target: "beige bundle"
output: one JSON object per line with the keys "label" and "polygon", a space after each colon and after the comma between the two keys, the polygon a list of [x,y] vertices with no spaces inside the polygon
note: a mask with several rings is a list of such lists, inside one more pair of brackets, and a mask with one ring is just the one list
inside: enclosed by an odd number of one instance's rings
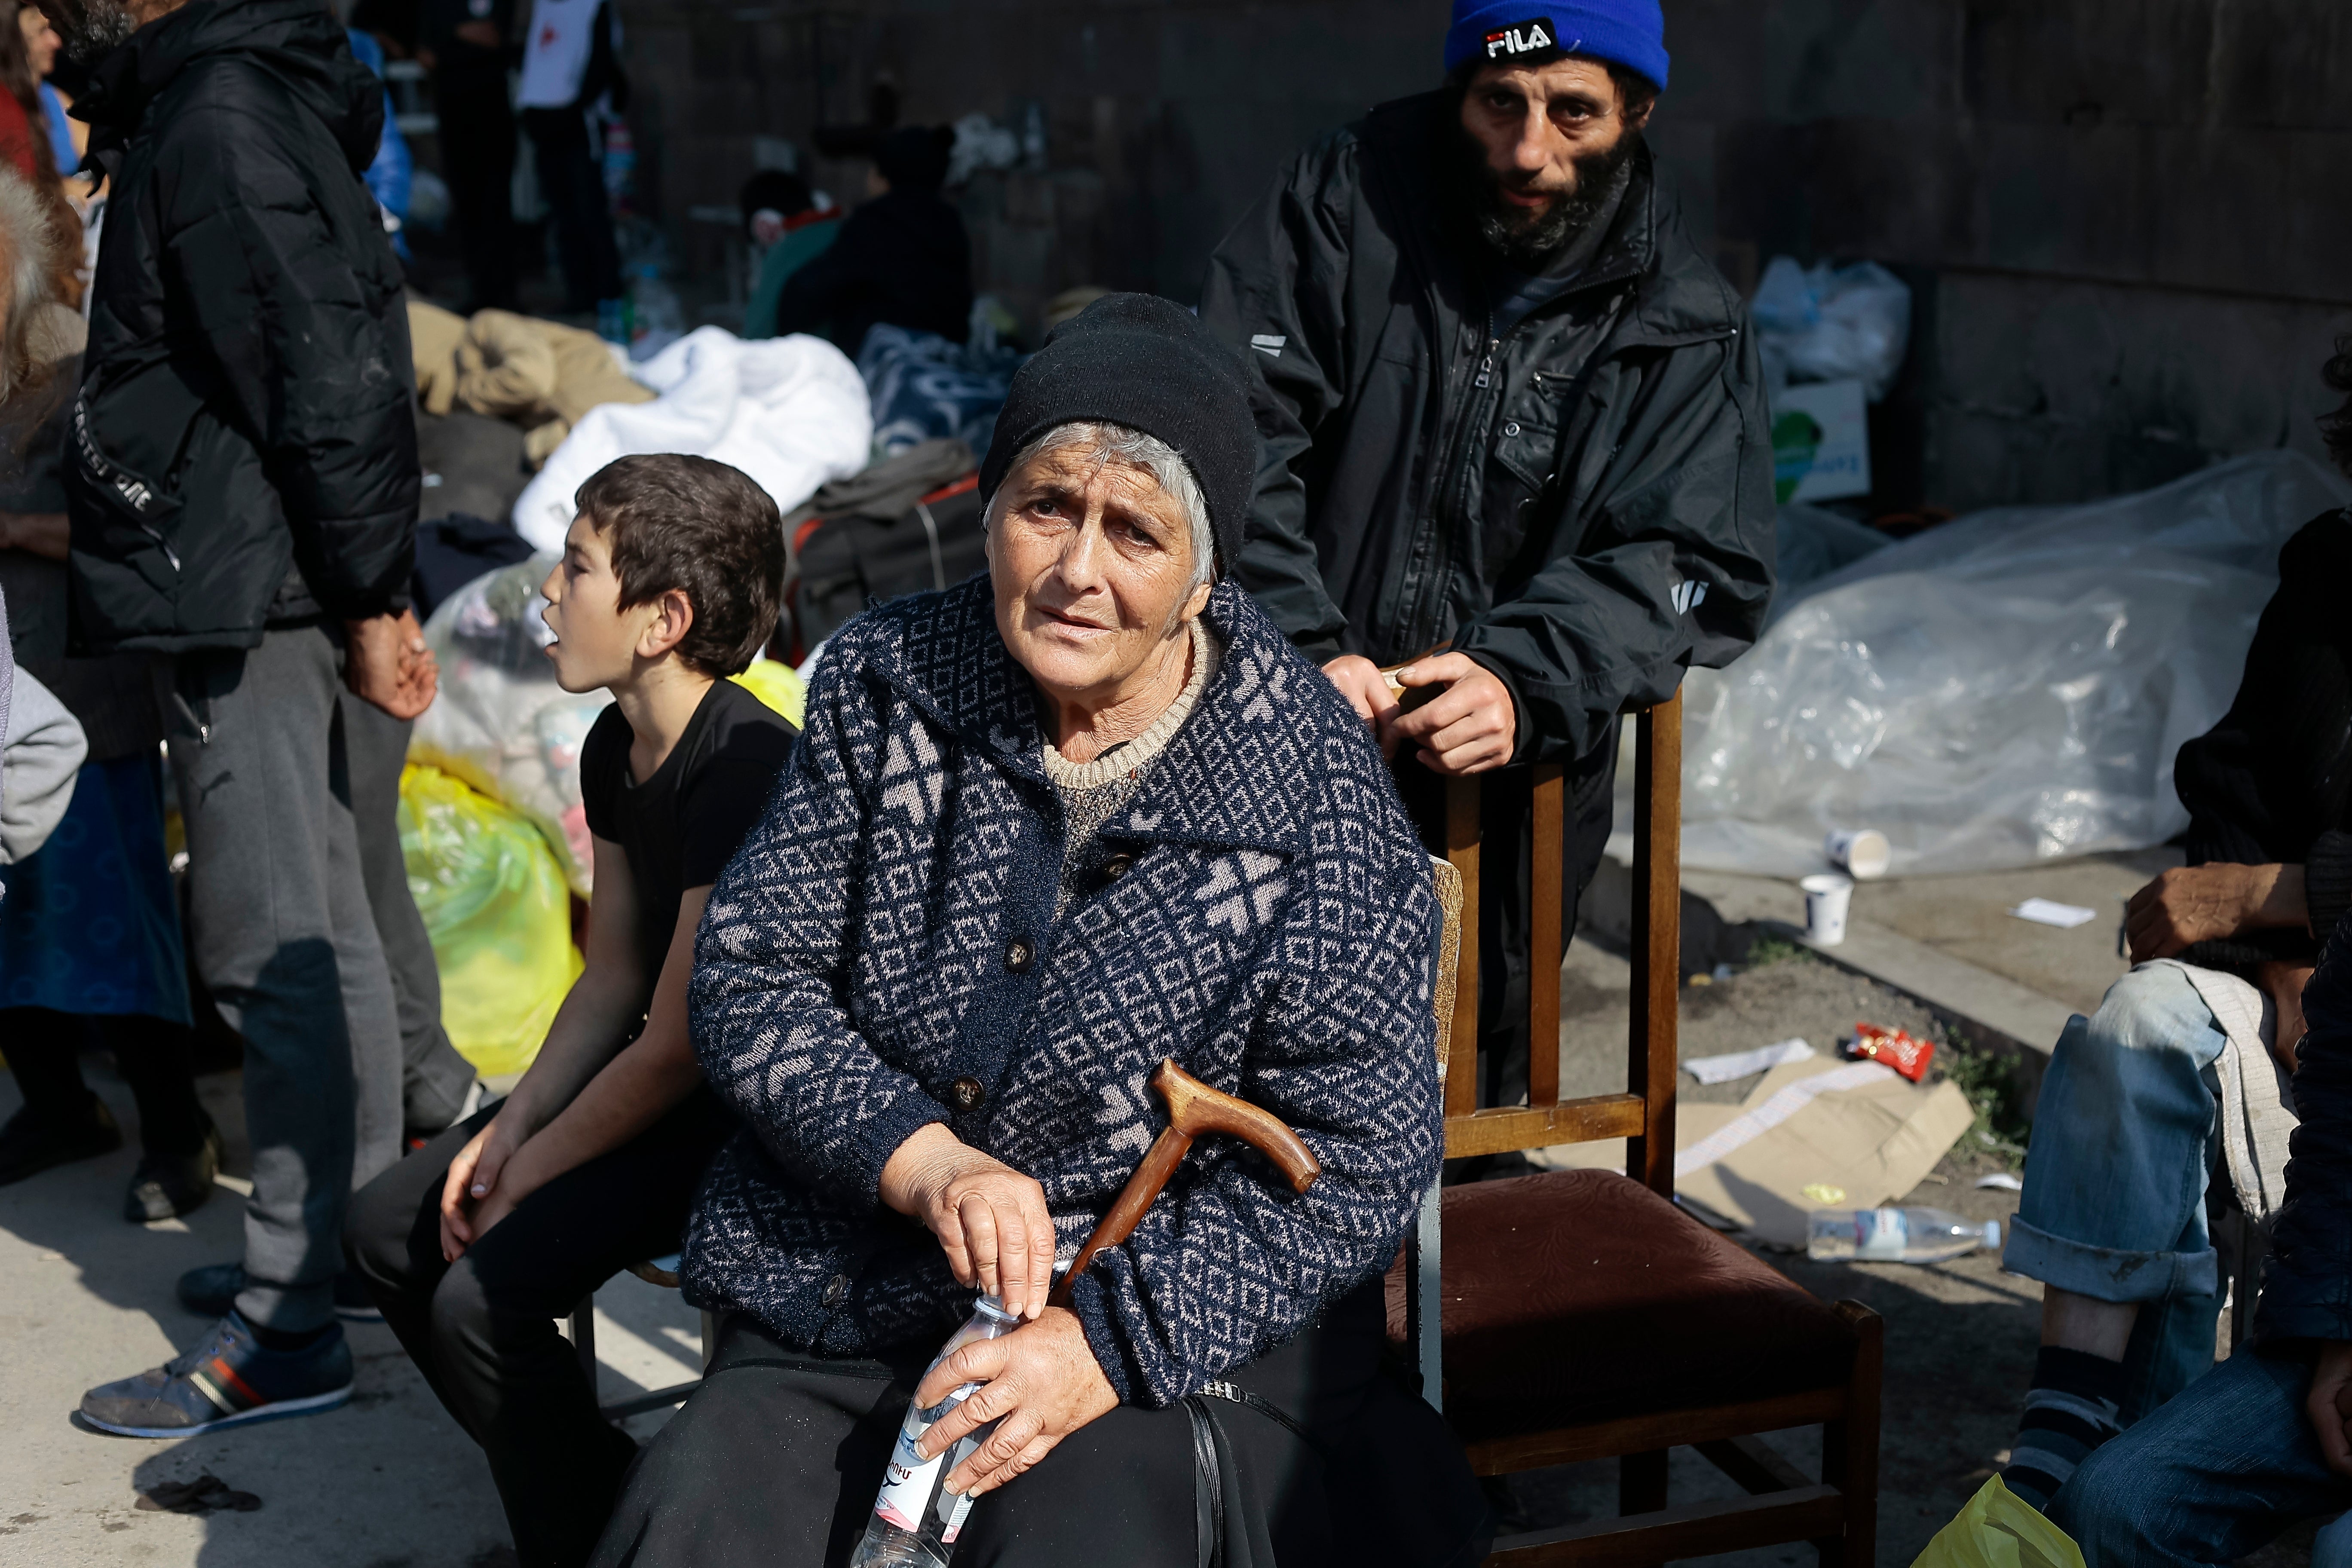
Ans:
{"label": "beige bundle", "polygon": [[543,462],[589,409],[605,403],[646,403],[657,395],[625,374],[607,345],[593,333],[509,311],[485,310],[467,319],[412,298],[408,309],[419,395],[426,412],[443,416],[456,407],[516,423],[526,428],[525,454],[534,468]]}

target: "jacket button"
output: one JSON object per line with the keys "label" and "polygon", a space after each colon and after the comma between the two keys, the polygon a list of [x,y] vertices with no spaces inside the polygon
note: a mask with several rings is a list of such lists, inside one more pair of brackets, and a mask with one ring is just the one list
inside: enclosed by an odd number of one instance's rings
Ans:
{"label": "jacket button", "polygon": [[985,1089],[978,1080],[969,1076],[955,1080],[950,1087],[950,1095],[957,1109],[967,1112],[979,1109],[985,1098]]}
{"label": "jacket button", "polygon": [[1509,422],[1504,427],[1504,435],[1507,437],[1517,437],[1520,433],[1520,426],[1515,422]]}
{"label": "jacket button", "polygon": [[1115,881],[1122,878],[1133,868],[1134,856],[1123,852],[1113,856],[1104,865],[1103,873],[1107,879]]}
{"label": "jacket button", "polygon": [[829,1307],[838,1306],[845,1300],[850,1289],[850,1279],[845,1275],[836,1274],[828,1281],[823,1295],[824,1304]]}
{"label": "jacket button", "polygon": [[1005,951],[1004,963],[1007,970],[1015,973],[1024,973],[1031,968],[1034,956],[1034,950],[1027,939],[1016,937],[1009,942]]}

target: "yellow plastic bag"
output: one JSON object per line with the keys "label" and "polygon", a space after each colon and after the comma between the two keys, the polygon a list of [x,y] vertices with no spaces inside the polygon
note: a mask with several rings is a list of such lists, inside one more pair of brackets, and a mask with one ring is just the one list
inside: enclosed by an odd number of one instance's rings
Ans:
{"label": "yellow plastic bag", "polygon": [[443,1023],[456,1048],[486,1078],[518,1073],[533,1060],[557,1009],[584,964],[571,940],[570,889],[555,852],[528,818],[433,767],[410,764],[402,771],[398,823],[409,886],[427,929],[440,973]]}
{"label": "yellow plastic bag", "polygon": [[1990,1479],[1950,1522],[1938,1531],[1914,1563],[1912,1568],[2084,1568],[2084,1558],[2075,1542],[2050,1521],[2009,1490],[1997,1474]]}
{"label": "yellow plastic bag", "polygon": [[797,729],[804,724],[806,687],[791,666],[761,658],[731,679],[759,697],[764,704],[791,722]]}

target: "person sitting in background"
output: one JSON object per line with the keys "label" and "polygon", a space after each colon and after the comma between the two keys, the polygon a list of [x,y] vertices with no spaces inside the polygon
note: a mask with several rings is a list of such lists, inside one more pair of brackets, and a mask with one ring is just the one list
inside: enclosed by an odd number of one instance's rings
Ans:
{"label": "person sitting in background", "polygon": [[777,311],[782,289],[800,269],[833,244],[842,226],[842,214],[829,200],[820,205],[803,179],[782,170],[761,170],[746,182],[739,199],[748,238],[760,260],[760,269],[746,307],[743,338],[759,339],[777,337]]}
{"label": "person sitting in background", "polygon": [[624,1267],[677,1250],[705,1166],[738,1123],[704,1084],[688,1034],[687,994],[697,930],[714,881],[760,814],[797,732],[730,676],[747,668],[776,625],[784,564],[781,521],[772,500],[739,470],[705,458],[659,455],[619,458],[582,486],[562,559],[543,585],[557,680],[569,692],[608,689],[614,698],[582,746],[581,788],[594,851],[584,971],[568,994],[533,1064],[507,1100],[467,1119],[379,1177],[355,1198],[344,1237],[351,1262],[446,1406],[483,1447],[526,1568],[583,1563],[613,1507],[635,1445],[598,1415],[595,1392],[553,1321]]}
{"label": "person sitting in background", "polygon": [[[2056,1493],[2047,1512],[2081,1547],[2086,1568],[2178,1568],[2246,1560],[2297,1521],[2340,1514],[2352,1508],[2352,927],[2337,927],[2303,994],[2304,1032],[2293,1084],[2299,1113],[2251,1342],[2156,1413],[2088,1455]],[[2342,1561],[2315,1550],[2311,1562]]]}
{"label": "person sitting in background", "polygon": [[9,632],[16,662],[53,691],[88,740],[69,804],[47,848],[12,867],[0,907],[0,1044],[25,1102],[0,1130],[0,1186],[119,1147],[123,1138],[110,1110],[85,1084],[76,1058],[85,1044],[107,1048],[138,1102],[142,1156],[124,1198],[123,1217],[138,1224],[187,1214],[209,1197],[222,1145],[194,1087],[184,954],[166,855],[159,745],[162,732],[145,654],[67,658],[68,531],[59,466],[86,330],[82,318],[32,284],[53,276],[56,268],[18,268],[12,260],[28,247],[73,254],[79,247],[24,180],[0,174],[0,274],[16,281],[4,334],[7,392],[0,405],[0,584],[14,611]]}
{"label": "person sitting in background", "polygon": [[872,324],[881,322],[939,335],[960,344],[967,340],[972,300],[971,247],[961,216],[939,193],[947,171],[951,138],[940,127],[904,127],[885,134],[876,147],[872,179],[875,195],[850,216],[830,247],[793,272],[778,299],[773,330],[776,334],[822,331],[854,359]]}
{"label": "person sitting in background", "polygon": [[[2175,786],[2189,815],[2187,866],[2164,872],[2131,899],[2126,919],[2134,969],[2113,985],[2092,1017],[2074,1016],[2057,1044],[2039,1100],[2020,1208],[2005,1249],[2004,1268],[2043,1282],[2042,1347],[2005,1479],[2011,1491],[2042,1508],[2089,1451],[2177,1394],[2211,1365],[2222,1288],[2205,1210],[2209,1174],[2221,1158],[2219,1061],[2231,1046],[2228,1016],[2261,1017],[2261,1038],[2289,1073],[2303,1028],[2302,994],[2319,947],[2352,902],[2352,774],[2342,763],[2352,744],[2352,620],[2342,614],[2339,585],[2352,579],[2352,510],[2325,513],[2294,534],[2279,556],[2280,585],[2260,618],[2235,700],[2218,725],[2179,751]],[[2352,473],[2352,400],[2323,425],[2336,462]],[[2326,373],[2330,387],[2352,395],[2352,338],[2344,339]]]}

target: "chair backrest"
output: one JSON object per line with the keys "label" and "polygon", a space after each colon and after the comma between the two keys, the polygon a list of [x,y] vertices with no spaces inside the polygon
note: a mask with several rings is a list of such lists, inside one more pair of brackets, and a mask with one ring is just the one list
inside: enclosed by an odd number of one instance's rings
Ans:
{"label": "chair backrest", "polygon": [[1559,1080],[1559,971],[1564,950],[1561,915],[1566,840],[1564,770],[1558,764],[1538,764],[1533,785],[1528,1105],[1479,1108],[1477,1069],[1479,947],[1480,794],[1476,778],[1448,781],[1447,856],[1435,868],[1438,900],[1444,917],[1435,994],[1440,1074],[1444,1083],[1446,1157],[1456,1158],[1620,1137],[1628,1138],[1627,1175],[1667,1197],[1673,1192],[1679,973],[1680,692],[1637,716],[1631,1000],[1626,1092],[1560,1100]]}

